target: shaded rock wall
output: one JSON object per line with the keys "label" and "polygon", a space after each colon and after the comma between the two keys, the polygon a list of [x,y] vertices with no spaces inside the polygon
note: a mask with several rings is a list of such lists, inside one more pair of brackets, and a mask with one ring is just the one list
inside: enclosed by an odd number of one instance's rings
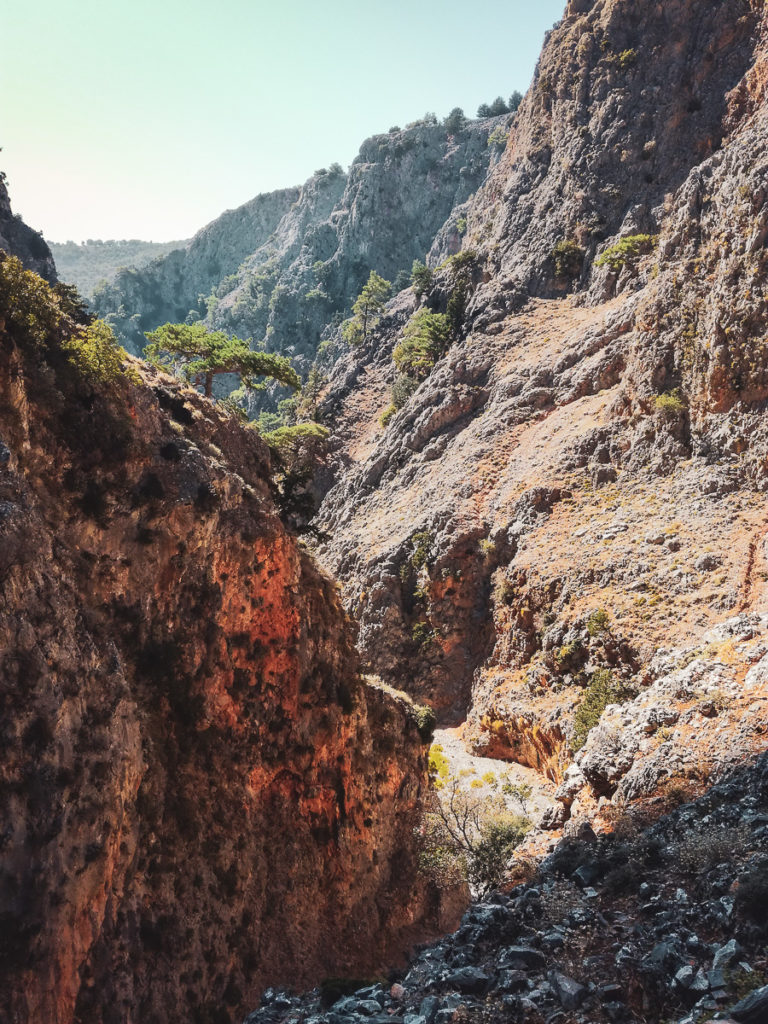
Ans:
{"label": "shaded rock wall", "polygon": [[280,524],[270,495],[268,454],[263,442],[177,382],[146,370],[144,383],[93,391],[64,359],[55,337],[43,352],[24,351],[4,332],[0,337],[0,682],[2,841],[0,845],[0,1020],[18,1022],[216,1021],[237,1018],[267,983],[309,984],[328,974],[370,972],[400,957],[435,909],[415,879],[411,837],[426,776],[423,744],[410,703],[362,682],[336,591]]}

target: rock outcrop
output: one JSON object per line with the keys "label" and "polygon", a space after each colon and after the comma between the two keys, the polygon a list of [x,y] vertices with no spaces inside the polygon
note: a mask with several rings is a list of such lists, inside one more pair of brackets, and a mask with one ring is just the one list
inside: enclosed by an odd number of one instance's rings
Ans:
{"label": "rock outcrop", "polygon": [[143,368],[93,387],[69,361],[60,343],[74,329],[48,292],[47,308],[55,323],[42,346],[29,340],[17,305],[0,324],[0,713],[2,736],[0,759],[0,1020],[14,1023],[235,1020],[268,983],[309,984],[327,975],[371,972],[401,956],[437,909],[416,878],[412,836],[426,779],[423,725],[410,701],[362,679],[335,588],[281,524],[269,490],[269,452],[261,440],[178,381]]}
{"label": "rock outcrop", "polygon": [[508,119],[500,117],[471,122],[455,136],[428,120],[366,140],[346,174],[338,165],[316,172],[301,188],[260,196],[237,210],[226,213],[198,234],[186,249],[166,256],[140,271],[126,270],[93,298],[96,311],[111,322],[130,351],[138,352],[145,342],[140,334],[165,322],[183,320],[189,315],[205,318],[210,325],[265,343],[268,350],[298,358],[299,369],[309,367],[327,324],[347,313],[372,269],[392,281],[401,270],[409,272],[414,258],[424,259],[438,231],[445,225],[449,251],[458,249],[462,239],[452,212],[484,182],[489,167],[500,155],[499,147],[488,142],[490,134]]}
{"label": "rock outcrop", "polygon": [[56,282],[56,270],[53,258],[49,248],[41,234],[24,223],[20,216],[13,214],[4,173],[0,171],[0,249],[20,258],[27,269],[32,270],[51,283]]}

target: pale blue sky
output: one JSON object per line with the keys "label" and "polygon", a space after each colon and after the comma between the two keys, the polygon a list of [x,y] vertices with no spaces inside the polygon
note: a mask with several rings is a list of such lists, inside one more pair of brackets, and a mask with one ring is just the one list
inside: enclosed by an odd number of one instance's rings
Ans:
{"label": "pale blue sky", "polygon": [[186,237],[222,212],[261,192],[302,183],[315,169],[336,161],[347,167],[364,138],[433,111],[441,118],[456,104],[474,117],[477,105],[528,87],[545,32],[561,16],[566,0],[480,0],[458,4],[437,0],[395,0],[377,5],[347,0],[265,2],[261,0],[34,0],[5,0],[2,19],[3,59],[0,63],[0,169],[7,171],[14,210],[52,240],[128,237],[159,241]]}

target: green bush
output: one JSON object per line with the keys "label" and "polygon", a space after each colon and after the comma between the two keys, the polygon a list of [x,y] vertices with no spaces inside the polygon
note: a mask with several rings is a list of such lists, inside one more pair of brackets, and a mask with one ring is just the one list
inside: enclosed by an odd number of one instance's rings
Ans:
{"label": "green bush", "polygon": [[506,813],[491,817],[480,826],[478,839],[471,853],[468,864],[470,885],[479,893],[487,893],[499,887],[506,873],[508,863],[515,849],[522,841],[532,826],[528,819],[520,815]]}
{"label": "green bush", "polygon": [[[415,720],[419,734],[423,742],[427,743],[431,743],[434,733],[436,722],[434,711],[429,706],[415,704],[413,708]],[[430,753],[430,764],[431,762],[431,751]]]}
{"label": "green bush", "polygon": [[392,402],[382,413],[379,421],[382,427],[386,427],[398,410],[397,406]]}
{"label": "green bush", "polygon": [[620,682],[615,681],[613,674],[609,669],[601,669],[594,672],[585,690],[583,698],[576,711],[571,746],[575,753],[583,747],[591,730],[597,725],[606,707],[614,703],[623,703],[632,696]]}
{"label": "green bush", "polygon": [[675,418],[686,410],[686,403],[680,394],[679,389],[675,389],[672,391],[663,393],[655,397],[654,402],[654,406],[657,411],[671,418]]}
{"label": "green bush", "polygon": [[413,261],[411,275],[411,283],[416,297],[419,298],[430,290],[433,282],[434,275],[432,270],[424,264],[417,260]]}
{"label": "green bush", "polygon": [[474,896],[481,896],[499,887],[504,880],[510,858],[532,826],[527,818],[510,813],[506,808],[502,797],[497,792],[489,796],[475,792],[482,784],[468,792],[461,786],[458,779],[447,774],[439,776],[442,786],[435,787],[431,795],[431,805],[417,834],[421,844],[420,868],[440,886],[449,886],[468,881]]}
{"label": "green bush", "polygon": [[395,379],[392,388],[392,404],[396,411],[405,406],[411,396],[417,389],[420,383],[418,379],[405,374],[399,374]]}
{"label": "green bush", "polygon": [[651,252],[658,243],[659,235],[638,234],[624,237],[620,241],[606,249],[595,261],[595,265],[599,267],[607,266],[612,272],[619,272],[624,266],[634,264],[641,256]]}
{"label": "green bush", "polygon": [[580,274],[583,262],[584,254],[583,250],[572,239],[565,239],[557,243],[553,248],[552,255],[555,267],[555,273],[558,278],[574,278]]}
{"label": "green bush", "polygon": [[38,275],[25,269],[17,257],[7,255],[0,249],[0,321],[5,321],[5,327],[18,343],[42,347],[62,328],[66,329],[65,315],[50,286]]}
{"label": "green bush", "polygon": [[62,346],[70,361],[77,369],[82,377],[93,386],[108,386],[129,380],[137,384],[140,380],[138,372],[132,367],[126,367],[126,354],[118,342],[110,327],[102,320],[96,320],[79,334],[75,335]]}
{"label": "green bush", "polygon": [[450,328],[446,314],[433,313],[426,309],[421,309],[410,319],[403,332],[403,340],[394,348],[393,359],[399,373],[418,380],[426,378],[439,357],[444,353],[450,342]]}
{"label": "green bush", "polygon": [[508,140],[509,132],[499,125],[488,135],[487,145],[502,148],[506,146]]}
{"label": "green bush", "polygon": [[425,530],[415,532],[411,537],[411,543],[413,548],[413,552],[410,560],[413,567],[416,569],[422,568],[428,564],[432,538],[430,532]]}
{"label": "green bush", "polygon": [[588,633],[593,638],[601,634],[610,630],[610,617],[604,608],[598,608],[589,617],[586,624]]}
{"label": "green bush", "polygon": [[417,622],[413,624],[411,631],[412,640],[419,646],[424,646],[433,642],[435,636],[434,632],[428,623],[424,622]]}
{"label": "green bush", "polygon": [[434,743],[430,746],[428,765],[429,776],[433,786],[437,789],[442,788],[449,775],[449,762],[444,753],[442,745]]}

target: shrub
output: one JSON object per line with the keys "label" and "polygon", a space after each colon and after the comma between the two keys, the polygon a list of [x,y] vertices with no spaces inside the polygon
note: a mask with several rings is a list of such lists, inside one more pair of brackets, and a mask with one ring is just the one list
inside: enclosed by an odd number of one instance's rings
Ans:
{"label": "shrub", "polygon": [[466,123],[466,118],[462,109],[458,107],[452,109],[443,122],[443,126],[449,134],[456,134],[462,130]]}
{"label": "shrub", "polygon": [[415,704],[413,707],[414,716],[419,734],[423,742],[427,743],[431,743],[434,733],[436,722],[434,711],[428,706]]}
{"label": "shrub", "polygon": [[634,66],[637,61],[637,51],[634,49],[627,49],[614,57],[614,62],[621,71],[625,71]]}
{"label": "shrub", "polygon": [[735,907],[738,914],[755,924],[768,928],[768,878],[763,864],[762,868],[755,868],[740,879],[736,894]]}
{"label": "shrub", "polygon": [[655,410],[667,417],[671,418],[675,418],[681,414],[686,410],[686,403],[684,399],[681,395],[679,389],[675,389],[669,392],[663,393],[655,397],[654,402]]}
{"label": "shrub", "polygon": [[56,300],[50,286],[38,275],[25,269],[17,257],[7,255],[0,250],[0,320],[4,320],[6,329],[11,332],[17,342],[30,344],[34,347],[42,347],[55,334],[67,326],[61,306]]}
{"label": "shrub", "polygon": [[527,818],[509,813],[498,795],[484,797],[477,792],[464,790],[456,777],[446,776],[439,791],[433,792],[430,806],[418,834],[422,848],[420,858],[421,869],[432,876],[437,885],[450,885],[462,881],[468,882],[475,896],[481,896],[499,887],[504,878],[512,854],[532,826]]}
{"label": "shrub", "polygon": [[428,530],[415,532],[411,537],[411,543],[413,547],[413,552],[410,560],[412,565],[416,570],[428,564],[429,554],[432,542],[432,538]]}
{"label": "shrub", "polygon": [[403,374],[399,374],[395,379],[392,388],[392,403],[396,411],[406,404],[411,396],[418,388],[420,381],[413,377]]}
{"label": "shrub", "polygon": [[575,714],[573,736],[571,742],[572,749],[576,752],[584,746],[589,733],[598,723],[606,707],[613,703],[623,703],[630,695],[624,686],[615,680],[612,671],[605,669],[600,669],[593,674]]}
{"label": "shrub", "polygon": [[618,272],[626,265],[633,265],[640,257],[652,251],[658,243],[659,235],[638,234],[625,237],[615,244],[607,248],[595,261],[595,265],[599,267],[607,266],[612,272]]}
{"label": "shrub", "polygon": [[400,374],[419,380],[427,376],[437,360],[445,352],[450,340],[450,329],[446,315],[421,309],[410,319],[403,332],[403,340],[394,348],[393,359]]}
{"label": "shrub", "polygon": [[493,601],[496,606],[510,606],[514,601],[516,594],[515,586],[507,576],[503,575],[496,580],[493,589]]}
{"label": "shrub", "polygon": [[384,429],[388,424],[389,422],[399,409],[394,403],[391,403],[382,413],[380,417],[380,424]]}
{"label": "shrub", "polygon": [[466,232],[467,228],[467,218],[462,216],[457,219],[456,224],[456,228],[459,234],[462,235]]}
{"label": "shrub", "polygon": [[429,624],[425,622],[417,622],[412,625],[411,633],[413,641],[420,646],[424,646],[430,644],[434,640],[435,635]]}
{"label": "shrub", "polygon": [[64,343],[63,348],[71,362],[87,382],[93,386],[110,385],[129,380],[136,384],[140,379],[138,372],[132,367],[126,368],[126,354],[117,341],[110,327],[102,320],[96,320],[81,333]]}
{"label": "shrub", "polygon": [[555,273],[558,278],[573,278],[579,275],[582,267],[584,254],[583,250],[572,239],[566,239],[558,242],[553,248],[552,255],[555,267]]}
{"label": "shrub", "polygon": [[471,852],[468,863],[470,884],[478,894],[486,893],[499,887],[505,875],[508,863],[516,847],[520,844],[532,827],[530,821],[523,816],[507,813],[489,817],[481,826],[478,838],[474,848]]}
{"label": "shrub", "polygon": [[444,753],[442,745],[433,743],[430,747],[428,765],[429,776],[433,786],[437,789],[441,789],[444,785],[449,775],[449,763],[447,758]]}
{"label": "shrub", "polygon": [[589,616],[586,626],[589,636],[594,638],[610,630],[610,618],[607,612],[604,608],[598,608]]}
{"label": "shrub", "polygon": [[527,804],[533,794],[533,787],[526,783],[512,783],[507,781],[502,784],[502,793],[506,796],[515,799],[519,804],[524,814],[527,814]]}
{"label": "shrub", "polygon": [[413,261],[411,275],[411,283],[415,294],[417,298],[421,298],[422,295],[430,290],[433,282],[434,275],[432,270],[424,264],[417,260]]}
{"label": "shrub", "polygon": [[509,134],[503,127],[497,126],[488,136],[487,144],[490,146],[495,146],[501,148],[505,147],[507,143]]}

